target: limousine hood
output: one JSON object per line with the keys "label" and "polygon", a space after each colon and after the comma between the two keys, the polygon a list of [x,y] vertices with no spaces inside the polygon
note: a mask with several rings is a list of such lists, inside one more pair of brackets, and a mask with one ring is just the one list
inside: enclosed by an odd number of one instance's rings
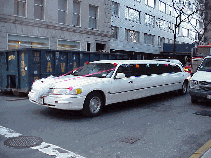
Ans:
{"label": "limousine hood", "polygon": [[[97,84],[98,82],[102,83],[102,78],[101,78],[93,77],[87,77],[75,76],[68,79],[60,80],[59,80],[55,82],[53,88],[69,88],[70,86],[74,87],[78,87],[86,85],[89,85],[94,83]],[[104,78],[103,79],[107,80],[105,79],[107,78]]]}
{"label": "limousine hood", "polygon": [[211,72],[202,71],[198,71],[192,76],[192,80],[202,81],[206,81],[211,82]]}
{"label": "limousine hood", "polygon": [[[97,87],[97,83],[102,83],[102,78],[93,77],[89,77],[75,76],[70,75],[66,76],[56,77],[51,76],[37,80],[33,83],[31,91],[31,92],[28,94],[33,93],[33,95],[29,95],[31,98],[32,96],[34,97],[30,99],[37,100],[43,96],[47,96],[49,92],[50,88],[67,88],[72,87],[77,88],[86,87],[93,88],[93,85],[96,85]],[[109,78],[103,78],[103,80],[108,81]]]}

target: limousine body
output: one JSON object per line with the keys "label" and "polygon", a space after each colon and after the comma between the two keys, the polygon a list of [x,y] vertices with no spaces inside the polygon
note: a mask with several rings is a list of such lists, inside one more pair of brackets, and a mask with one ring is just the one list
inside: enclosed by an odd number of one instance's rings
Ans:
{"label": "limousine body", "polygon": [[177,64],[162,61],[144,60],[103,60],[91,62],[78,69],[77,69],[70,74],[58,77],[54,77],[37,80],[33,83],[32,88],[28,95],[31,102],[52,108],[70,110],[82,110],[84,115],[93,117],[100,114],[104,106],[114,103],[135,99],[141,98],[171,91],[179,90],[180,93],[185,94],[187,91],[189,74],[183,70],[181,66]]}

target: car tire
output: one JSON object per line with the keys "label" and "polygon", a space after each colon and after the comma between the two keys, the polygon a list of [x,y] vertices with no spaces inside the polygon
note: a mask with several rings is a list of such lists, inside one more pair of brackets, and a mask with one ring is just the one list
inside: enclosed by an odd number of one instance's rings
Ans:
{"label": "car tire", "polygon": [[199,101],[197,99],[191,96],[191,102],[193,103],[197,103]]}
{"label": "car tire", "polygon": [[88,94],[84,102],[82,113],[86,116],[90,117],[94,117],[99,115],[101,113],[104,106],[103,98],[102,97],[100,93],[96,92],[92,92]]}
{"label": "car tire", "polygon": [[184,81],[182,87],[183,88],[179,90],[179,94],[184,95],[187,93],[188,87],[188,82]]}

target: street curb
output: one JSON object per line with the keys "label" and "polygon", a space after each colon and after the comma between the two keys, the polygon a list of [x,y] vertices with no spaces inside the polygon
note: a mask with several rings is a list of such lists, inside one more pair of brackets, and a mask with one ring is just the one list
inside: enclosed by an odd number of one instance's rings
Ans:
{"label": "street curb", "polygon": [[200,148],[191,156],[189,157],[192,158],[199,158],[204,155],[206,151],[210,148],[211,148],[211,140],[210,140],[207,142]]}

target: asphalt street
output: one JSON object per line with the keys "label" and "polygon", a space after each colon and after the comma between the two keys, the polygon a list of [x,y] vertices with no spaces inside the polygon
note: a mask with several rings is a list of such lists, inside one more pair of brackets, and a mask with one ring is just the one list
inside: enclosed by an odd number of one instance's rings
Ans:
{"label": "asphalt street", "polygon": [[[0,97],[0,157],[5,158],[17,158],[40,157],[44,158],[53,157],[72,157],[105,158],[109,157],[114,158],[161,158],[165,157],[172,158],[188,158],[204,144],[211,139],[211,120],[210,122],[211,111],[210,102],[200,102],[197,104],[191,104],[189,93],[183,96],[178,95],[176,92],[172,92],[146,98],[110,105],[105,108],[103,114],[94,118],[88,118],[83,116],[81,112],[77,111],[70,111],[51,109],[29,102],[27,98],[2,95]],[[4,142],[15,135],[39,137],[43,140],[42,144],[33,147],[17,148],[5,146]]]}

